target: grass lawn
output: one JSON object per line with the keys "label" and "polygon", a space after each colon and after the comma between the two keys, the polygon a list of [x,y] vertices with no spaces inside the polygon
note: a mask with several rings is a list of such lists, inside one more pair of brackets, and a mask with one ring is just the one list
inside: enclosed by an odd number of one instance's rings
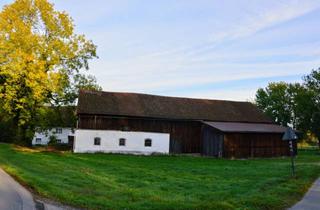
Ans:
{"label": "grass lawn", "polygon": [[102,154],[82,154],[43,152],[4,144],[0,144],[0,166],[9,173],[16,177],[22,182],[28,185],[37,193],[43,196],[71,205],[91,209],[220,209],[284,209],[292,205],[300,199],[315,179],[320,176],[320,154],[315,151],[300,151],[297,161],[297,179],[290,179],[290,159],[285,158],[243,160],[229,160],[198,157],[176,156],[141,156]]}

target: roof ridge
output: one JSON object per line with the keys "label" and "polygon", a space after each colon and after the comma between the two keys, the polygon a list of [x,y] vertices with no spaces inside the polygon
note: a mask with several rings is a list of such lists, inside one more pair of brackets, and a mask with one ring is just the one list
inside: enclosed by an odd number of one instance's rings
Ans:
{"label": "roof ridge", "polygon": [[130,92],[105,91],[92,90],[88,90],[80,89],[80,92],[89,93],[93,94],[96,93],[104,94],[102,93],[109,94],[119,94],[123,95],[125,94],[138,95],[151,96],[155,97],[172,98],[181,99],[192,100],[209,101],[219,101],[224,102],[241,103],[247,103],[252,104],[251,102],[247,101],[236,101],[230,100],[216,99],[198,98],[187,97],[171,96],[160,95],[144,93]]}

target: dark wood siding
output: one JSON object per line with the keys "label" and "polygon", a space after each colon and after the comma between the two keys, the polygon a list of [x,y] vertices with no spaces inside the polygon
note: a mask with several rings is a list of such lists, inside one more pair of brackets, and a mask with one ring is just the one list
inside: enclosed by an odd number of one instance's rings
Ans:
{"label": "dark wood siding", "polygon": [[288,142],[282,141],[282,134],[271,133],[224,133],[200,122],[194,121],[184,121],[161,119],[122,117],[93,115],[78,115],[78,128],[83,129],[110,130],[135,131],[149,132],[168,133],[170,134],[170,153],[200,153],[203,155],[220,157],[221,155],[228,158],[233,157],[237,158],[260,157],[267,157],[284,156],[289,155],[289,151]]}
{"label": "dark wood siding", "polygon": [[237,158],[258,157],[267,157],[286,156],[290,155],[289,149],[288,142],[282,140],[282,134],[267,134],[261,133],[257,134],[249,133],[234,133],[230,134],[224,134],[224,152],[223,156],[228,158],[233,157]]}
{"label": "dark wood siding", "polygon": [[209,126],[205,125],[203,125],[202,128],[202,155],[209,156],[222,157],[223,152],[223,148],[224,134]]}
{"label": "dark wood siding", "polygon": [[153,132],[166,133],[170,133],[170,153],[201,153],[201,122],[185,121],[176,121],[157,119],[138,118],[124,117],[99,116],[97,115],[79,115],[78,122],[78,128],[83,129],[111,130],[136,131]]}

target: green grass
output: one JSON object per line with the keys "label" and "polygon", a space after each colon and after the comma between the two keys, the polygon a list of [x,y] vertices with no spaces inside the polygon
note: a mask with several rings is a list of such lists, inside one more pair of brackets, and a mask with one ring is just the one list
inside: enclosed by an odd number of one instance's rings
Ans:
{"label": "green grass", "polygon": [[242,160],[230,160],[198,157],[176,156],[141,156],[102,154],[82,154],[41,152],[15,147],[5,144],[0,144],[0,166],[19,180],[29,186],[37,193],[43,196],[71,205],[91,209],[220,209],[285,209],[299,200],[307,190],[315,179],[320,176],[320,155],[316,150],[300,152],[297,158],[297,179],[290,178],[290,159],[286,158]]}

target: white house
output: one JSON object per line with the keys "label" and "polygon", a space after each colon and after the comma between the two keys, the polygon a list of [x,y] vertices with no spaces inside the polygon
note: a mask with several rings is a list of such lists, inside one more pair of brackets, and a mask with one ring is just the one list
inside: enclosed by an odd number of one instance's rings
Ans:
{"label": "white house", "polygon": [[95,130],[77,129],[75,132],[75,138],[73,151],[77,153],[94,152],[122,153],[141,154],[147,155],[154,153],[160,153],[165,154],[169,153],[169,149],[170,133],[139,132],[129,131],[105,130]]}
{"label": "white house", "polygon": [[74,131],[72,128],[60,127],[50,129],[46,130],[35,129],[38,131],[36,131],[33,139],[32,142],[33,145],[46,145],[49,143],[50,139],[51,136],[55,136],[57,140],[57,143],[69,144],[69,139],[74,137]]}

